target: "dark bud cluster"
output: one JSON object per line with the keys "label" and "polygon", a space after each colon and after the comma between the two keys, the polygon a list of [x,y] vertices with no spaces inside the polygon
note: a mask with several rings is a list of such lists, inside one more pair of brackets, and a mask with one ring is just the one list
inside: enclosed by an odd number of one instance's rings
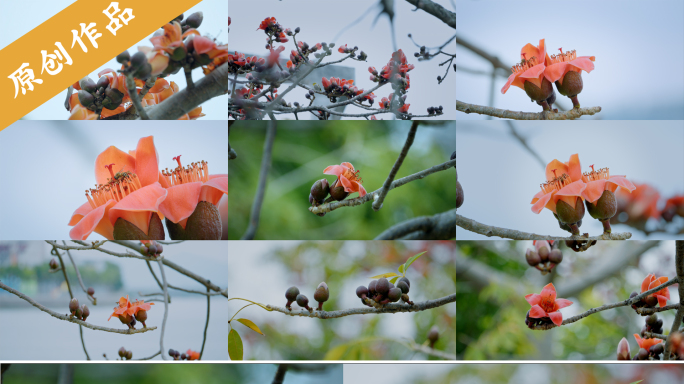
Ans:
{"label": "dark bud cluster", "polygon": [[181,353],[178,351],[173,349],[169,349],[168,354],[169,356],[173,358],[173,360],[189,360],[189,355],[188,357],[186,353]]}
{"label": "dark bud cluster", "polygon": [[158,257],[163,252],[163,248],[162,244],[158,243],[155,241],[151,241],[147,243],[142,244],[140,248],[140,253],[144,256]]}
{"label": "dark bud cluster", "polygon": [[[644,308],[654,308],[659,304],[657,299],[654,295],[650,295],[632,304],[632,308],[635,309],[643,307]],[[630,299],[638,295],[638,292],[634,291],[630,294]],[[662,320],[660,320],[661,324],[662,327]],[[660,331],[655,333],[661,333]],[[647,323],[648,325],[648,320]]]}
{"label": "dark bud cluster", "polygon": [[529,309],[526,315],[525,322],[525,324],[531,329],[535,329],[539,327],[550,327],[548,328],[555,326],[555,325],[549,317],[539,318],[531,318],[529,315]]}
{"label": "dark bud cluster", "polygon": [[649,332],[657,334],[663,334],[663,320],[658,318],[656,314],[653,314],[646,317],[645,321],[645,325],[641,328],[641,337],[645,337],[645,332]]}
{"label": "dark bud cluster", "polygon": [[122,347],[118,350],[118,354],[122,361],[123,360],[131,360],[133,355],[132,356],[132,351],[128,350],[127,350],[123,347]]}
{"label": "dark bud cluster", "polygon": [[[292,310],[291,305],[294,301],[301,307],[307,309],[310,313],[314,310],[308,305],[309,301],[308,297],[300,293],[299,289],[293,285],[292,287],[288,288],[285,294],[287,301],[286,306],[285,306],[288,310]],[[329,288],[325,282],[321,282],[316,289],[314,293],[314,300],[318,302],[318,310],[321,311],[324,302],[328,301],[329,297]]]}
{"label": "dark bud cluster", "polygon": [[436,107],[432,107],[432,106],[427,108],[427,111],[429,115],[438,115],[443,114],[443,106],[439,105],[441,106]]}
{"label": "dark bud cluster", "polygon": [[526,254],[526,260],[529,265],[541,271],[543,276],[548,273],[557,265],[561,263],[563,259],[563,255],[560,249],[544,245],[534,249],[527,249]]}
{"label": "dark bud cluster", "polygon": [[310,192],[309,199],[310,205],[317,206],[323,203],[325,199],[330,193],[330,187],[328,182],[325,178],[316,181],[312,186]]}
{"label": "dark bud cluster", "polygon": [[78,299],[74,298],[70,300],[68,307],[70,312],[70,317],[74,317],[80,320],[85,321],[90,314],[89,308],[84,304],[79,306]]}
{"label": "dark bud cluster", "polygon": [[356,294],[361,300],[363,304],[373,308],[376,304],[381,306],[392,302],[397,302],[401,300],[413,306],[413,302],[409,299],[408,294],[410,287],[410,283],[409,279],[405,277],[401,277],[397,282],[396,286],[388,281],[386,278],[381,278],[370,282],[368,287],[360,286],[356,289]]}
{"label": "dark bud cluster", "polygon": [[419,52],[414,52],[414,57],[424,59],[428,59],[430,58],[430,54],[426,47],[427,46],[421,46]]}

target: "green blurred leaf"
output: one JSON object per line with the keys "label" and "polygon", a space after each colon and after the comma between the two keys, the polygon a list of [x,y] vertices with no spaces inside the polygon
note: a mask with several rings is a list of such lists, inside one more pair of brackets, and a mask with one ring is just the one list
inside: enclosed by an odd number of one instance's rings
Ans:
{"label": "green blurred leaf", "polygon": [[394,284],[400,276],[397,276],[389,280],[390,283]]}
{"label": "green blurred leaf", "polygon": [[404,266],[403,263],[402,265],[399,265],[398,270],[399,273],[403,273],[405,271],[403,270]]}
{"label": "green blurred leaf", "polygon": [[243,346],[241,338],[237,331],[231,329],[228,336],[228,350],[229,356],[231,360],[243,360]]}
{"label": "green blurred leaf", "polygon": [[236,320],[254,331],[262,335],[264,335],[255,323],[250,320],[241,318]]}
{"label": "green blurred leaf", "polygon": [[371,279],[388,278],[386,277],[401,276],[393,272],[389,273],[387,273],[371,277]]}
{"label": "green blurred leaf", "polygon": [[331,349],[325,354],[324,359],[325,360],[343,360],[343,358],[347,353],[349,346],[348,344],[343,344]]}
{"label": "green blurred leaf", "polygon": [[414,261],[428,251],[425,251],[413,256],[407,260],[404,267],[404,271],[407,270]]}
{"label": "green blurred leaf", "polygon": [[637,381],[634,382],[629,384],[637,384],[642,382],[644,380],[641,380]]}

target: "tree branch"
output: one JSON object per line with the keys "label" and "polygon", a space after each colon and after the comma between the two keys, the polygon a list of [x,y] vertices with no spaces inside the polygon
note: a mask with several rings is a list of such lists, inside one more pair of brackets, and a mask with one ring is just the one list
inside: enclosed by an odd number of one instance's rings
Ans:
{"label": "tree branch", "polygon": [[375,238],[375,240],[393,240],[397,239],[408,240],[414,240],[418,239],[425,240],[441,240],[454,238],[456,229],[455,225],[456,221],[456,208],[451,210],[431,216],[425,216],[413,218],[397,224],[387,229]]}
{"label": "tree branch", "polygon": [[127,335],[142,333],[155,330],[158,327],[146,327],[138,329],[119,329],[103,327],[91,324],[67,315],[63,315],[49,309],[38,303],[31,298],[20,292],[0,282],[0,288],[15,295],[29,303],[40,310],[47,313],[53,317],[62,320],[81,325],[90,329]]}
{"label": "tree branch", "polygon": [[520,120],[563,120],[576,119],[585,115],[593,115],[601,111],[601,107],[579,108],[574,108],[567,111],[559,112],[546,111],[537,113],[527,112],[522,112],[499,109],[497,108],[466,103],[456,100],[456,109],[467,114],[474,113],[501,118]]}
{"label": "tree branch", "polygon": [[205,325],[204,329],[203,338],[199,359],[201,360],[203,355],[204,350],[207,336],[207,332],[209,323],[210,315],[210,303],[211,297],[209,288],[207,288],[207,312]]}
{"label": "tree branch", "polygon": [[283,384],[285,375],[288,369],[288,364],[279,364],[276,373],[272,382],[272,384]]}
{"label": "tree branch", "polygon": [[452,28],[456,29],[456,14],[446,9],[442,5],[437,4],[430,0],[406,0],[407,2],[428,13],[434,16],[439,19]]}
{"label": "tree branch", "polygon": [[678,290],[680,302],[668,337],[666,341],[664,349],[665,351],[664,356],[664,360],[670,360],[671,336],[678,331],[684,317],[684,240],[676,240],[676,249],[675,262],[677,277],[679,283]]}
{"label": "tree branch", "polygon": [[277,124],[275,120],[271,120],[268,124],[267,129],[262,160],[257,190],[250,215],[250,223],[245,233],[240,240],[252,240],[254,237],[258,228],[260,212],[264,197],[268,175],[271,167],[271,163],[272,151],[276,133]]}
{"label": "tree branch", "polygon": [[[381,189],[368,193],[362,197],[323,204],[315,207],[308,207],[309,211],[315,214],[326,213],[342,207],[350,206],[356,206],[361,205],[374,199],[374,197]],[[413,181],[421,179],[433,173],[446,170],[454,167],[457,161],[454,159],[419,172],[394,181],[390,186],[389,190],[394,189]]]}
{"label": "tree branch", "polygon": [[527,140],[518,133],[512,121],[506,120],[507,124],[508,124],[511,135],[515,137],[521,144],[540,164],[544,169],[546,166],[546,164],[539,154],[535,151],[528,145]]}
{"label": "tree branch", "polygon": [[585,241],[602,240],[626,240],[631,238],[632,234],[628,232],[622,233],[612,233],[589,237],[579,236],[562,237],[554,236],[547,236],[524,232],[516,230],[486,225],[464,217],[460,215],[456,214],[456,225],[466,230],[476,233],[484,235],[488,237],[494,236],[516,240],[581,240]]}
{"label": "tree branch", "polygon": [[456,293],[437,299],[414,303],[414,305],[394,303],[387,304],[381,307],[375,308],[376,307],[354,308],[345,310],[331,311],[319,311],[315,310],[311,312],[305,309],[295,310],[289,310],[286,308],[265,304],[266,310],[280,312],[290,316],[295,316],[324,319],[338,318],[353,315],[393,313],[418,312],[442,306],[456,301]]}
{"label": "tree branch", "polygon": [[165,350],[164,345],[164,336],[166,324],[168,313],[168,303],[169,305],[168,296],[168,287],[162,262],[161,257],[157,260],[159,265],[159,266],[163,284],[164,302],[164,317],[163,317],[161,333],[160,338],[160,350],[162,353],[161,355],[163,360],[166,360],[166,355],[162,352]]}
{"label": "tree branch", "polygon": [[377,195],[375,195],[375,199],[372,205],[373,210],[377,211],[381,209],[386,195],[389,190],[391,185],[409,150],[414,140],[419,123],[415,120],[411,126],[405,143],[400,153],[382,187],[379,191]]}

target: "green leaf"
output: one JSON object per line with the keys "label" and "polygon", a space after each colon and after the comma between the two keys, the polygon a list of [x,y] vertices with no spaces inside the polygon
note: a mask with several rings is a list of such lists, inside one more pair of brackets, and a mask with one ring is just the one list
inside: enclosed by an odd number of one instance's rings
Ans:
{"label": "green leaf", "polygon": [[397,280],[400,277],[398,276],[395,277],[389,280],[390,283],[394,284]]}
{"label": "green leaf", "polygon": [[641,380],[637,381],[629,384],[637,384],[642,382],[644,380]]}
{"label": "green leaf", "polygon": [[262,335],[264,335],[260,330],[257,325],[250,320],[241,318],[236,320],[254,331]]}
{"label": "green leaf", "polygon": [[229,356],[231,360],[243,360],[243,346],[241,338],[237,331],[231,329],[228,336],[228,350]]}
{"label": "green leaf", "polygon": [[324,357],[324,360],[343,360],[343,358],[347,353],[349,346],[348,344],[343,344],[329,350]]}
{"label": "green leaf", "polygon": [[428,251],[425,251],[415,255],[408,259],[404,265],[404,271],[406,271],[414,261],[427,252]]}
{"label": "green leaf", "polygon": [[371,279],[387,278],[388,277],[401,276],[393,272],[389,272],[391,273],[387,273],[371,277]]}
{"label": "green leaf", "polygon": [[403,273],[405,271],[403,270],[404,266],[403,263],[402,265],[399,265],[398,270],[399,273]]}

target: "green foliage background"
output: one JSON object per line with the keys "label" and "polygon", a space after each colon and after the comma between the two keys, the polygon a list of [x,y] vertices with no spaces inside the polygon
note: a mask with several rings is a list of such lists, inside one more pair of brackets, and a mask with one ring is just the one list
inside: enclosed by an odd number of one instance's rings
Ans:
{"label": "green foliage background", "polygon": [[[272,165],[268,180],[259,226],[255,239],[372,239],[394,224],[417,216],[432,215],[455,208],[455,173],[447,170],[410,183],[390,192],[384,202],[384,208],[376,213],[369,203],[357,207],[342,208],[320,217],[309,212],[308,196],[313,182],[325,177],[331,183],[335,180],[334,176],[322,174],[328,165],[350,162],[360,171],[364,187],[369,193],[381,187],[394,163],[405,140],[411,121],[280,121],[278,127],[273,152]],[[251,208],[257,187],[265,136],[266,122],[241,121],[231,125],[229,140],[238,157],[229,161],[229,239],[239,239],[247,228]],[[415,141],[396,178],[401,178],[447,161],[455,148],[455,122],[446,122],[443,126],[419,126]],[[453,137],[453,142],[435,139],[423,141],[427,134],[436,130],[449,132],[445,137]]]}
{"label": "green foliage background", "polygon": [[[512,286],[495,281],[483,289],[477,289],[464,278],[459,276],[457,288],[457,315],[458,331],[457,356],[469,360],[521,360],[530,359],[615,360],[618,342],[624,337],[628,340],[633,355],[639,350],[633,334],[640,332],[644,318],[636,314],[632,308],[621,307],[592,315],[575,323],[545,331],[533,331],[528,329],[524,322],[526,313],[530,307],[523,294],[538,293],[549,281],[558,287],[559,281],[570,282],[584,277],[585,272],[605,254],[625,244],[621,242],[603,242],[582,253],[576,253],[561,245],[564,256],[562,264],[552,273],[540,279],[540,272],[529,267],[525,261],[525,248],[533,248],[532,241],[457,241],[458,251],[462,256],[476,260],[513,279],[517,284]],[[657,248],[650,251],[656,253],[658,262],[625,264],[617,274],[586,288],[575,297],[569,298],[558,290],[558,297],[571,299],[575,303],[571,307],[579,313],[594,307],[627,299],[632,291],[640,291],[640,282],[635,284],[628,282],[628,276],[642,279],[650,273],[675,277],[674,256]],[[657,315],[664,320],[664,328],[669,329],[674,315],[668,312]],[[641,242],[629,241],[635,248]],[[563,274],[558,273],[559,267],[563,267]],[[564,318],[568,316],[564,310]]]}
{"label": "green foliage background", "polygon": [[[456,348],[456,331],[455,302],[444,306],[420,312],[377,315],[358,315],[335,319],[322,320],[287,316],[281,313],[269,312],[264,321],[256,321],[250,314],[265,311],[255,306],[243,310],[238,316],[254,320],[266,336],[262,336],[235,322],[234,328],[241,334],[245,351],[244,360],[322,360],[327,357],[336,360],[369,360],[436,359],[408,349],[395,341],[410,339],[419,344],[425,343],[428,331],[435,324],[441,334],[434,348],[454,355]],[[289,249],[283,249],[268,256],[264,262],[281,264],[287,272],[283,293],[287,286],[295,285],[302,289],[306,286],[316,287],[320,281],[325,281],[329,287],[330,297],[324,305],[324,310],[347,309],[340,307],[340,298],[350,296],[354,298],[352,308],[363,307],[355,293],[356,285],[351,284],[350,279],[373,276],[380,273],[396,272],[399,265],[415,254],[427,250],[426,254],[417,259],[408,270],[406,275],[411,281],[410,298],[414,301],[440,298],[454,293],[456,288],[456,271],[452,257],[455,241],[374,241],[354,242],[353,246],[345,249],[349,242],[331,241],[309,241]],[[410,317],[415,326],[415,333],[409,334],[395,333],[388,338],[379,337],[387,332],[380,327],[391,327],[392,318]],[[229,283],[229,296],[245,298],[266,304],[284,306],[284,302],[264,303],[257,297],[249,296],[250,287],[240,287],[239,291]],[[235,300],[229,303],[229,317],[247,303]],[[239,270],[239,264],[236,258],[229,260],[230,267]],[[420,250],[406,248],[407,243],[421,244]],[[296,324],[297,333],[290,332],[291,325]],[[239,272],[257,275],[257,271],[243,271]],[[437,247],[442,248],[439,253],[443,257],[436,257]],[[345,328],[341,330],[341,320],[345,320]],[[254,284],[262,284],[261,279],[255,279]],[[238,257],[255,257],[245,253]],[[327,354],[335,350],[335,358]],[[318,304],[308,295],[313,304]]]}

